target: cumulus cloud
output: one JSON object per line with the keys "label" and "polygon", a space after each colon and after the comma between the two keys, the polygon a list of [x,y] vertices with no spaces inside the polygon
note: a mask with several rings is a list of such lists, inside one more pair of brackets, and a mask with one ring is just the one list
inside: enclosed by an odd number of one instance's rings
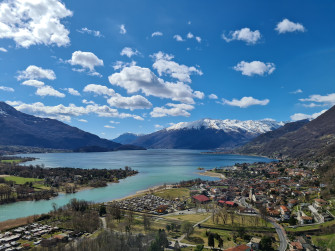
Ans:
{"label": "cumulus cloud", "polygon": [[215,94],[210,94],[208,97],[211,99],[218,99],[218,96]]}
{"label": "cumulus cloud", "polygon": [[45,85],[44,82],[37,80],[31,79],[33,80],[27,80],[22,83],[22,85],[30,86],[38,88],[43,86]]}
{"label": "cumulus cloud", "polygon": [[119,113],[117,109],[114,109],[106,105],[98,105],[96,104],[84,106],[77,106],[73,104],[69,104],[67,107],[61,104],[54,106],[47,106],[40,102],[30,104],[26,104],[22,102],[13,102],[5,101],[9,104],[14,106],[17,110],[40,117],[44,117],[57,119],[68,122],[71,121],[71,118],[85,115],[94,114],[100,117],[121,118],[132,118],[138,120],[143,120],[143,118],[137,115],[126,113]]}
{"label": "cumulus cloud", "polygon": [[39,96],[51,96],[63,98],[65,97],[65,94],[62,93],[56,90],[53,87],[47,85],[37,88],[37,89],[35,94]]}
{"label": "cumulus cloud", "polygon": [[331,94],[324,95],[320,95],[316,94],[317,95],[311,95],[307,98],[303,99],[299,99],[299,101],[304,102],[312,102],[317,103],[321,105],[335,105],[335,93],[331,93]]}
{"label": "cumulus cloud", "polygon": [[76,31],[83,34],[87,34],[92,35],[96,37],[101,37],[103,36],[100,31],[96,30],[91,30],[86,27],[84,27],[79,30]]}
{"label": "cumulus cloud", "polygon": [[91,92],[98,95],[114,96],[116,94],[114,90],[102,85],[92,84],[88,84],[90,85],[85,86],[83,91],[86,92]]}
{"label": "cumulus cloud", "polygon": [[191,83],[191,80],[190,75],[194,74],[199,75],[203,75],[202,71],[193,66],[190,67],[185,65],[181,65],[171,60],[175,57],[172,55],[166,54],[160,51],[159,52],[152,55],[155,61],[153,65],[153,68],[157,70],[159,76],[162,76],[163,74],[171,76],[171,77],[179,80],[179,81]]}
{"label": "cumulus cloud", "polygon": [[150,35],[153,37],[159,36],[163,36],[163,33],[159,31],[155,31],[157,32],[154,32]]}
{"label": "cumulus cloud", "polygon": [[128,67],[136,65],[136,62],[135,61],[129,62],[117,61],[112,65],[114,66],[112,66],[115,71],[118,70],[125,68],[123,67]]}
{"label": "cumulus cloud", "polygon": [[328,110],[322,110],[321,112],[315,113],[310,115],[301,113],[297,113],[291,116],[290,117],[292,121],[297,121],[306,119],[311,120],[312,120],[318,117],[327,111]]}
{"label": "cumulus cloud", "polygon": [[224,99],[222,99],[223,103],[224,104],[232,106],[236,106],[242,108],[246,108],[250,106],[256,105],[260,105],[264,106],[268,104],[270,101],[269,99],[259,100],[252,97],[244,97],[239,100],[238,99],[234,99],[231,101]]}
{"label": "cumulus cloud", "polygon": [[77,69],[75,70],[79,71],[85,71],[85,69],[89,71],[89,74],[97,76],[101,76],[100,74],[95,71],[95,67],[98,66],[102,66],[104,65],[103,60],[99,59],[94,53],[90,52],[89,52],[76,51],[72,53],[72,57],[69,61],[68,59],[67,62],[74,66],[77,65],[81,66],[83,68]]}
{"label": "cumulus cloud", "polygon": [[158,124],[156,124],[153,126],[157,129],[163,128],[163,126]]}
{"label": "cumulus cloud", "polygon": [[77,119],[77,121],[85,123],[89,122],[88,121],[84,119]]}
{"label": "cumulus cloud", "polygon": [[126,56],[130,58],[135,55],[138,55],[139,53],[139,51],[135,49],[133,50],[132,48],[128,47],[124,47],[120,54],[122,56]]}
{"label": "cumulus cloud", "polygon": [[291,22],[291,21],[285,18],[285,19],[278,23],[275,29],[280,34],[290,32],[305,32],[306,30],[304,26],[302,24],[298,23]]}
{"label": "cumulus cloud", "polygon": [[36,95],[44,97],[45,96],[51,96],[63,98],[65,97],[65,94],[62,93],[53,88],[52,86],[46,85],[42,81],[31,79],[32,80],[27,80],[22,83],[22,85],[29,86],[37,88],[36,92],[35,93]]}
{"label": "cumulus cloud", "polygon": [[68,93],[74,96],[81,96],[81,95],[78,91],[73,88],[65,88],[66,91],[68,91]]}
{"label": "cumulus cloud", "polygon": [[276,68],[274,63],[265,63],[260,61],[256,61],[248,62],[242,61],[235,66],[234,65],[234,70],[242,72],[242,75],[250,76],[257,75],[263,76],[266,74],[271,75]]}
{"label": "cumulus cloud", "polygon": [[181,116],[188,117],[191,115],[188,111],[195,109],[193,105],[185,104],[177,104],[169,103],[162,107],[155,107],[151,113],[150,112],[151,117],[157,117],[176,116]]}
{"label": "cumulus cloud", "polygon": [[66,46],[70,44],[69,33],[70,33],[61,22],[61,19],[72,16],[72,12],[66,8],[62,2],[57,0],[41,0],[37,1],[25,0],[5,0],[0,5],[0,38],[13,39],[17,46],[27,48],[33,45],[37,45],[42,44],[47,45]]}
{"label": "cumulus cloud", "polygon": [[153,96],[163,98],[167,98],[185,103],[194,104],[194,98],[200,95],[196,93],[189,86],[181,82],[174,83],[166,82],[162,79],[157,77],[149,68],[143,68],[138,66],[124,67],[119,73],[115,73],[109,76],[109,82],[113,85],[119,86],[127,90],[128,93],[135,93],[140,91],[147,96]]}
{"label": "cumulus cloud", "polygon": [[33,65],[29,65],[25,70],[17,72],[20,74],[17,77],[18,80],[27,79],[47,79],[52,80],[56,79],[56,76],[53,70],[49,69],[44,69],[40,67]]}
{"label": "cumulus cloud", "polygon": [[118,94],[117,95],[110,98],[107,101],[110,106],[124,109],[128,109],[132,110],[139,109],[148,109],[152,107],[152,105],[150,101],[149,101],[144,97],[140,95],[136,95],[129,97],[124,97]]}
{"label": "cumulus cloud", "polygon": [[188,40],[189,39],[192,39],[194,36],[190,31],[187,35]]}
{"label": "cumulus cloud", "polygon": [[7,49],[6,49],[2,47],[0,47],[0,51],[3,52],[7,52]]}
{"label": "cumulus cloud", "polygon": [[127,31],[124,24],[121,24],[120,27],[120,34],[124,35],[125,33],[126,35]]}
{"label": "cumulus cloud", "polygon": [[296,90],[289,93],[291,94],[298,94],[303,92],[302,89],[298,89]]}
{"label": "cumulus cloud", "polygon": [[14,92],[14,89],[10,87],[2,86],[0,86],[0,91],[13,92]]}
{"label": "cumulus cloud", "polygon": [[245,42],[250,45],[255,44],[261,39],[261,34],[259,30],[252,31],[250,28],[241,28],[243,29],[232,31],[230,31],[228,35],[222,34],[222,38],[227,42],[231,42],[232,41],[237,40]]}
{"label": "cumulus cloud", "polygon": [[186,41],[179,35],[174,35],[173,37],[176,41],[181,42]]}
{"label": "cumulus cloud", "polygon": [[116,128],[115,127],[110,125],[106,125],[103,127],[110,129]]}
{"label": "cumulus cloud", "polygon": [[198,43],[201,43],[202,40],[201,37],[197,36],[195,38]]}

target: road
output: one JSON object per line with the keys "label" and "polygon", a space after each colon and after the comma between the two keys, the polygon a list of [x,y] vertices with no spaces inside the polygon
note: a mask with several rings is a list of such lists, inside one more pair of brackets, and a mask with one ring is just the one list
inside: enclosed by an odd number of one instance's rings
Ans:
{"label": "road", "polygon": [[[278,235],[280,243],[279,249],[277,250],[281,251],[285,251],[287,248],[288,242],[286,232],[282,226],[276,222],[273,218],[269,217],[267,217],[268,222],[270,222],[274,227]],[[246,202],[245,197],[241,197],[239,201],[239,204],[245,207],[253,208],[259,215],[259,210],[256,210],[258,209],[252,207],[251,205]]]}

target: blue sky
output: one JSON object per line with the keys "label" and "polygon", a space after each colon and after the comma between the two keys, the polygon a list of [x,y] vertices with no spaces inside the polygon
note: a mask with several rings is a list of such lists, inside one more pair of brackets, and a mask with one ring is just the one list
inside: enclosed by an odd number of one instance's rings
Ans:
{"label": "blue sky", "polygon": [[107,1],[8,0],[0,2],[0,98],[23,112],[44,117],[57,118],[71,125],[107,138],[113,138],[124,132],[148,133],[181,121],[191,121],[203,118],[251,120],[270,118],[280,121],[288,121],[315,117],[335,104],[335,1],[275,1],[137,1]]}

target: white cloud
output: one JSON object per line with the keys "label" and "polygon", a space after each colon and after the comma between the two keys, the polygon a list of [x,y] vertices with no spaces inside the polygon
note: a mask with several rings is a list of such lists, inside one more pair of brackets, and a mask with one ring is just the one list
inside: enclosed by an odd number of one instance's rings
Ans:
{"label": "white cloud", "polygon": [[289,93],[291,94],[298,94],[303,92],[302,89],[298,89],[296,90]]}
{"label": "white cloud", "polygon": [[262,76],[266,74],[272,74],[275,69],[275,64],[273,63],[265,63],[260,61],[256,61],[248,62],[242,61],[235,66],[234,65],[234,70],[239,71],[241,71],[243,76],[244,75],[249,76],[258,75]]}
{"label": "white cloud", "polygon": [[250,28],[241,28],[243,29],[232,31],[231,30],[227,36],[226,36],[223,32],[222,37],[226,42],[230,42],[236,40],[243,41],[250,45],[252,44],[256,44],[261,38],[261,32],[260,34],[259,30],[251,31]]}
{"label": "white cloud", "polygon": [[174,35],[173,37],[176,41],[181,42],[186,41],[179,35]]}
{"label": "white cloud", "polygon": [[190,76],[191,74],[202,75],[202,71],[193,66],[189,67],[185,65],[181,65],[171,60],[175,57],[172,55],[166,54],[160,51],[159,52],[152,55],[155,61],[152,68],[156,69],[160,77],[164,74],[168,75],[174,78],[179,80],[179,81],[191,83],[191,79]]}
{"label": "white cloud", "polygon": [[187,111],[193,110],[194,108],[194,106],[186,104],[177,104],[169,103],[164,107],[155,107],[151,113],[150,112],[151,117],[157,117],[176,116],[180,116],[189,117],[191,114]]}
{"label": "white cloud", "polygon": [[208,97],[211,99],[218,99],[218,96],[215,94],[210,94]]}
{"label": "white cloud", "polygon": [[51,96],[63,98],[65,97],[65,94],[62,93],[53,88],[52,86],[46,85],[42,81],[31,79],[33,80],[27,80],[22,83],[22,85],[29,86],[37,88],[35,94],[39,96]]}
{"label": "white cloud", "polygon": [[88,121],[84,119],[78,119],[79,122],[87,123]]}
{"label": "white cloud", "polygon": [[14,89],[10,87],[2,86],[0,86],[0,91],[13,92],[14,92]]}
{"label": "white cloud", "polygon": [[68,93],[74,96],[81,96],[81,94],[76,90],[72,88],[65,88],[66,91],[68,91]]}
{"label": "white cloud", "polygon": [[111,124],[120,124],[120,122],[114,121],[113,120],[109,121]]}
{"label": "white cloud", "polygon": [[242,108],[246,108],[250,106],[256,105],[260,105],[264,106],[268,104],[270,101],[269,99],[259,100],[252,97],[244,97],[239,100],[238,99],[234,99],[231,101],[224,99],[222,99],[223,103],[224,104],[232,106],[236,106]]}
{"label": "white cloud", "polygon": [[92,84],[88,84],[90,85],[85,86],[83,91],[86,92],[91,92],[96,94],[99,95],[114,96],[116,94],[114,90],[102,85]]}
{"label": "white cloud", "polygon": [[159,31],[155,31],[157,32],[153,32],[151,35],[152,37],[159,36],[163,36],[163,33]]}
{"label": "white cloud", "polygon": [[56,79],[56,76],[53,70],[49,69],[44,69],[40,67],[33,65],[31,65],[27,67],[26,70],[17,72],[20,74],[17,77],[18,80],[27,79],[47,79],[52,80]]}
{"label": "white cloud", "polygon": [[124,24],[121,24],[120,27],[120,34],[124,35],[125,33],[126,35],[127,31]]}
{"label": "white cloud", "polygon": [[316,118],[326,112],[328,110],[322,110],[321,112],[315,113],[310,115],[301,113],[297,113],[291,116],[290,117],[292,121],[297,121],[307,119],[311,120]]}
{"label": "white cloud", "polygon": [[84,104],[93,104],[94,106],[95,102],[93,101],[89,101],[85,99],[83,99],[82,102]]}
{"label": "white cloud", "polygon": [[0,47],[0,51],[3,52],[7,52],[7,49],[6,49],[2,47]]}
{"label": "white cloud", "polygon": [[38,88],[43,86],[45,85],[44,82],[36,80],[27,80],[23,82],[22,85],[30,86]]}
{"label": "white cloud", "polygon": [[197,36],[195,38],[198,43],[201,43],[202,40],[201,37]]}
{"label": "white cloud", "polygon": [[157,129],[163,128],[163,126],[158,124],[156,124],[153,126]]}
{"label": "white cloud", "polygon": [[46,85],[38,88],[37,89],[35,94],[41,96],[51,96],[63,98],[65,97],[65,94],[62,93],[56,90],[53,87]]}
{"label": "white cloud", "polygon": [[110,129],[116,128],[115,127],[110,125],[106,125],[103,127]]}
{"label": "white cloud", "polygon": [[32,45],[37,45],[41,44],[48,45],[66,46],[70,44],[69,33],[70,33],[61,22],[61,19],[72,16],[72,12],[66,8],[62,2],[57,0],[41,0],[37,1],[25,0],[5,0],[0,5],[0,38],[13,39],[17,45],[26,48],[30,47]]}
{"label": "white cloud", "polygon": [[125,68],[123,67],[128,67],[136,65],[136,62],[135,61],[129,62],[117,61],[112,65],[114,66],[112,66],[115,71],[118,70]]}
{"label": "white cloud", "polygon": [[299,101],[304,102],[312,102],[319,103],[321,105],[335,105],[335,93],[330,93],[332,94],[323,95],[325,96],[319,95],[310,95],[309,98],[301,99],[299,99]]}
{"label": "white cloud", "polygon": [[129,97],[123,97],[119,94],[115,96],[110,98],[107,100],[108,104],[112,107],[115,107],[125,109],[135,110],[136,109],[148,109],[152,107],[152,105],[150,101],[149,101],[144,97],[140,95],[136,95]]}
{"label": "white cloud", "polygon": [[71,121],[71,118],[90,114],[94,114],[100,117],[128,118],[132,118],[138,120],[143,120],[143,118],[137,115],[125,113],[119,113],[117,109],[113,109],[106,105],[101,106],[96,104],[84,106],[77,106],[73,104],[69,104],[69,106],[65,106],[61,104],[54,106],[47,106],[40,102],[30,104],[26,104],[22,102],[13,102],[7,101],[5,102],[13,106],[18,110],[26,113],[35,115],[41,117],[45,117],[57,119],[64,121]]}
{"label": "white cloud", "polygon": [[85,34],[88,34],[92,35],[96,37],[102,37],[102,35],[100,31],[96,30],[91,30],[86,27],[84,27],[79,30],[76,31],[83,34],[87,33]]}
{"label": "white cloud", "polygon": [[199,94],[195,94],[193,90],[187,85],[181,82],[174,83],[166,82],[160,78],[157,77],[150,69],[137,66],[132,66],[123,68],[120,73],[115,73],[109,76],[109,82],[113,85],[119,86],[127,90],[128,93],[135,93],[140,91],[147,96],[153,96],[163,98],[167,98],[185,103],[194,104],[194,99]]}
{"label": "white cloud", "polygon": [[138,55],[139,53],[139,51],[135,49],[134,51],[132,48],[128,47],[124,47],[120,54],[121,56],[125,56],[124,55],[130,58],[135,55]]}
{"label": "white cloud", "polygon": [[306,30],[304,26],[302,24],[298,23],[291,22],[291,21],[287,19],[283,19],[282,21],[278,23],[275,29],[279,34],[283,33],[292,32],[305,32]]}
{"label": "white cloud", "polygon": [[192,39],[194,36],[190,31],[187,35],[188,40],[189,39]]}
{"label": "white cloud", "polygon": [[76,51],[72,53],[72,57],[70,60],[66,61],[72,65],[78,65],[82,67],[82,68],[75,70],[84,71],[84,69],[85,69],[89,70],[89,74],[96,76],[101,76],[100,74],[95,71],[95,67],[98,66],[102,66],[104,65],[103,60],[99,59],[96,55],[91,52],[88,52]]}

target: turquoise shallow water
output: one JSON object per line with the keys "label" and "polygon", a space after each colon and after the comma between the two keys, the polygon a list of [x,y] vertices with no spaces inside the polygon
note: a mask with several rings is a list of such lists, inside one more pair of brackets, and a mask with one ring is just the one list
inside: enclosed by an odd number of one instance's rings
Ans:
{"label": "turquoise shallow water", "polygon": [[52,208],[53,201],[59,206],[65,205],[73,198],[83,199],[96,202],[102,202],[120,198],[133,194],[137,191],[146,189],[153,186],[168,183],[175,183],[183,180],[187,180],[196,178],[209,179],[216,179],[197,175],[197,167],[209,168],[231,166],[237,163],[242,163],[246,162],[250,163],[259,161],[268,162],[273,160],[265,158],[250,156],[228,155],[213,155],[201,154],[201,151],[193,150],[176,150],[174,149],[162,150],[153,149],[144,151],[124,151],[101,153],[58,153],[38,154],[20,155],[23,156],[29,156],[38,158],[37,160],[25,163],[25,165],[30,165],[43,164],[47,167],[65,167],[88,168],[104,168],[111,169],[122,168],[127,165],[140,172],[138,175],[126,178],[115,184],[111,184],[106,187],[82,191],[75,194],[66,195],[62,194],[57,197],[50,200],[33,201],[12,203],[0,206],[0,221],[49,212]]}

